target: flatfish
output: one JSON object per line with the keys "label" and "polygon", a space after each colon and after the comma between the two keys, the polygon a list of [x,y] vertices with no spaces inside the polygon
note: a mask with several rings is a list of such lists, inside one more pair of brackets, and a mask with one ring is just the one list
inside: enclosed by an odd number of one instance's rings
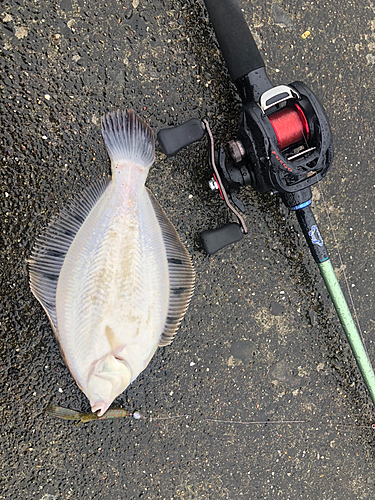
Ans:
{"label": "flatfish", "polygon": [[102,416],[114,400],[145,369],[158,347],[170,344],[186,311],[194,289],[194,273],[190,258],[175,229],[152,194],[144,185],[155,155],[155,143],[152,130],[132,110],[110,113],[102,118],[102,133],[111,162],[112,178],[98,182],[68,205],[37,239],[29,260],[29,270],[31,290],[46,312],[66,363],[77,384],[89,399],[92,410]]}

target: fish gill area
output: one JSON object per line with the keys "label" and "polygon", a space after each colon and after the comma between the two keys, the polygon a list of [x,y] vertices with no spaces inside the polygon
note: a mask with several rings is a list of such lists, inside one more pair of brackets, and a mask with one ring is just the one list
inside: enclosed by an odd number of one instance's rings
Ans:
{"label": "fish gill area", "polygon": [[[0,251],[0,499],[196,500],[254,498],[356,500],[373,498],[375,413],[329,298],[294,217],[276,196],[258,194],[248,188],[241,193],[249,234],[242,241],[211,256],[204,255],[198,233],[224,224],[231,219],[218,194],[210,191],[206,139],[167,159],[159,148],[147,182],[190,252],[197,276],[192,302],[172,345],[159,349],[147,368],[114,403],[131,412],[138,411],[142,417],[88,422],[80,425],[53,418],[44,411],[51,404],[88,413],[90,403],[76,385],[61,356],[46,315],[29,290],[27,260],[37,235],[64,206],[95,180],[110,174],[109,162],[100,131],[100,116],[111,110],[133,108],[156,132],[195,117],[208,119],[218,146],[235,137],[241,103],[230,78],[201,0],[59,0],[3,0],[0,5],[0,73],[1,242]],[[331,123],[336,155],[331,169],[321,188],[314,188],[313,206],[342,285],[345,271],[371,360],[375,360],[374,323],[374,215],[375,209],[374,124],[375,9],[371,1],[358,2],[286,0],[261,2],[238,0],[263,56],[269,76],[275,84],[301,80],[308,84],[324,104]],[[334,228],[343,261],[338,260],[329,224]]]}

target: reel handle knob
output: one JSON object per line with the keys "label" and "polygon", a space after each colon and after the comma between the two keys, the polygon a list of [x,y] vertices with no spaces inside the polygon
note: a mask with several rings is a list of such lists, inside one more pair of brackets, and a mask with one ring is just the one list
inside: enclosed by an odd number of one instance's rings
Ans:
{"label": "reel handle knob", "polygon": [[158,132],[157,137],[160,145],[164,153],[168,156],[173,156],[183,148],[202,139],[205,133],[205,128],[203,122],[195,117],[177,126],[164,129],[162,129]]}
{"label": "reel handle knob", "polygon": [[210,255],[215,253],[222,248],[228,245],[232,244],[241,240],[244,234],[240,225],[236,223],[230,223],[218,229],[212,230],[208,230],[204,231],[200,234],[204,250]]}

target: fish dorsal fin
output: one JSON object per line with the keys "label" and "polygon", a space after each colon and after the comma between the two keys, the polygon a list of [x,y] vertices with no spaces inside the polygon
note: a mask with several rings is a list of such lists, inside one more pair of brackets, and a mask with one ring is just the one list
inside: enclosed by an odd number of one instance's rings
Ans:
{"label": "fish dorsal fin", "polygon": [[94,184],[76,199],[70,202],[67,206],[49,225],[39,236],[36,241],[33,248],[28,262],[31,291],[44,308],[47,314],[56,335],[58,334],[57,328],[56,309],[56,293],[57,285],[61,269],[67,253],[76,235],[93,207],[102,195],[110,182],[110,178],[103,178]]}
{"label": "fish dorsal fin", "polygon": [[189,255],[181,241],[174,227],[168,219],[163,210],[152,193],[148,190],[149,196],[151,201],[161,230],[164,243],[166,250],[168,262],[169,282],[170,291],[169,300],[169,306],[166,323],[161,338],[159,342],[159,346],[164,346],[171,343],[187,309],[194,291],[194,270]]}

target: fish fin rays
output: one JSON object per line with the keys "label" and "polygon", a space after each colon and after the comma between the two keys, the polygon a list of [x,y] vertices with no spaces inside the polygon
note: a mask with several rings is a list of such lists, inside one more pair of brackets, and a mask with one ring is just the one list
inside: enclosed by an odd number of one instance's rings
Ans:
{"label": "fish fin rays", "polygon": [[93,207],[102,195],[110,182],[110,178],[104,178],[95,183],[75,200],[71,201],[38,237],[32,250],[28,263],[31,291],[44,308],[56,335],[57,334],[56,303],[56,295],[57,285],[61,269],[68,251],[76,235]]}
{"label": "fish fin rays", "polygon": [[148,190],[149,196],[162,232],[163,239],[167,255],[170,291],[168,312],[165,326],[159,342],[159,346],[165,346],[171,343],[178,328],[185,314],[194,291],[194,270],[188,253],[181,241],[174,227],[167,217],[152,193]]}
{"label": "fish fin rays", "polygon": [[154,163],[155,151],[155,144],[153,132],[149,126],[131,109],[130,110],[113,112],[106,114],[102,119],[102,133],[108,153],[112,162],[117,163],[125,160],[134,162],[138,165],[148,168]]}

